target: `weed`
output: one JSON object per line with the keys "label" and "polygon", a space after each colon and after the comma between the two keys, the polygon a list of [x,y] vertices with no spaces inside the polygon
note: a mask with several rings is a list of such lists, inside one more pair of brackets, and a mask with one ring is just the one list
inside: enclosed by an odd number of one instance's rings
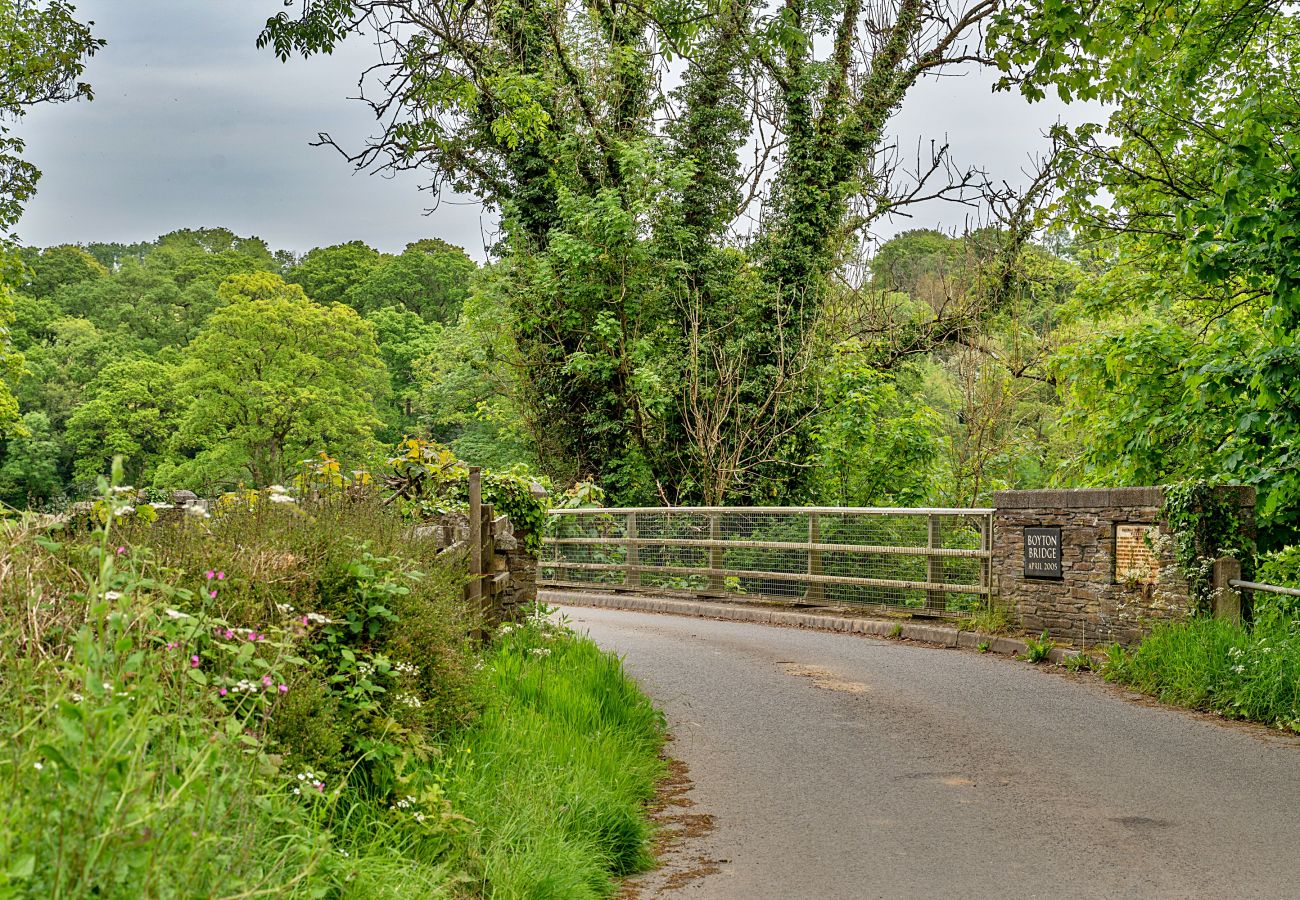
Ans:
{"label": "weed", "polygon": [[1094,667],[1094,660],[1090,655],[1084,652],[1066,656],[1063,662],[1064,667],[1071,672],[1078,672],[1091,671]]}
{"label": "weed", "polygon": [[1004,607],[990,601],[982,604],[971,612],[970,616],[960,622],[958,627],[962,630],[996,635],[1010,633],[1012,627]]}
{"label": "weed", "polygon": [[903,633],[903,628],[901,624],[895,623],[888,633],[888,637],[896,639],[901,638]]}
{"label": "weed", "polygon": [[1050,639],[1048,631],[1044,630],[1038,639],[1026,637],[1026,652],[1020,656],[1021,659],[1035,664],[1046,661],[1050,658],[1050,654],[1055,645],[1054,641]]}
{"label": "weed", "polygon": [[977,644],[976,648],[978,652],[982,654],[990,651],[991,647],[990,642],[986,641],[982,641]]}

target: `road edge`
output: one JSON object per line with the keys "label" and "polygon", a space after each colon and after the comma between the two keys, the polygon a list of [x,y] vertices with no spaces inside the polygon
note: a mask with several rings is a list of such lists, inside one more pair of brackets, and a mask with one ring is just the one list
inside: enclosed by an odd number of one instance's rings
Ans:
{"label": "road edge", "polygon": [[[538,592],[539,601],[550,604],[622,610],[855,634],[880,638],[905,640],[948,648],[977,649],[986,642],[988,652],[1011,656],[1024,655],[1028,649],[1026,642],[1014,638],[961,630],[947,626],[894,620],[839,616],[829,613],[806,610],[791,610],[745,604],[741,602],[712,602],[626,594],[543,589]],[[1054,647],[1049,654],[1049,661],[1057,665],[1081,652],[1070,648]]]}

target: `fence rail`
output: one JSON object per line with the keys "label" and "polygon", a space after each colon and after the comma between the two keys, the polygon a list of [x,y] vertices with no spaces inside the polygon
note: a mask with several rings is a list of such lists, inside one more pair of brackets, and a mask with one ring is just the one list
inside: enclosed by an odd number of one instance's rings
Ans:
{"label": "fence rail", "polygon": [[802,507],[666,507],[554,510],[550,516],[541,566],[544,586],[685,592],[708,596],[902,608],[929,615],[960,615],[990,593],[992,509],[945,509]]}

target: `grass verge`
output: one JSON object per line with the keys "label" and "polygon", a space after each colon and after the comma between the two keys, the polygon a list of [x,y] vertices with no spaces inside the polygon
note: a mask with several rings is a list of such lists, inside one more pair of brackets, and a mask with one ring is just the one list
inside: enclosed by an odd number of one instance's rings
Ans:
{"label": "grass verge", "polygon": [[649,827],[644,809],[661,771],[662,720],[611,655],[541,617],[505,630],[485,647],[464,638],[477,621],[459,600],[463,576],[376,504],[238,503],[208,519],[149,524],[119,519],[106,491],[104,523],[84,530],[55,531],[34,518],[0,525],[0,854],[0,897],[599,897],[613,894],[618,877],[648,865]]}
{"label": "grass verge", "polygon": [[1152,695],[1163,702],[1216,713],[1232,718],[1246,719],[1300,732],[1300,624],[1286,609],[1266,608],[1256,611],[1256,621],[1249,627],[1210,618],[1197,618],[1181,623],[1157,625],[1136,648],[1126,651],[1116,646],[1111,650],[1102,670],[1104,677]]}

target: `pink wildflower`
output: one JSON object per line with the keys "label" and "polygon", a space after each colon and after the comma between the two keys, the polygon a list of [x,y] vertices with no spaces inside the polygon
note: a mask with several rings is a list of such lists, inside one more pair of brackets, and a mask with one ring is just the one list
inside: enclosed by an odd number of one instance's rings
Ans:
{"label": "pink wildflower", "polygon": [[212,570],[208,570],[205,574],[206,580],[212,580],[215,576],[215,572]]}
{"label": "pink wildflower", "polygon": [[178,642],[168,642],[166,646],[166,650],[171,650],[175,649],[179,646]]}
{"label": "pink wildflower", "polygon": [[224,686],[219,689],[219,695],[223,697],[227,695],[227,690]]}
{"label": "pink wildflower", "polygon": [[124,546],[120,546],[116,548],[116,554],[119,556],[125,554],[127,548]]}
{"label": "pink wildflower", "polygon": [[278,689],[279,693],[283,694],[287,693],[288,689],[287,685],[283,683],[278,685]]}
{"label": "pink wildflower", "polygon": [[226,629],[224,633],[224,637],[228,639],[232,639],[236,636],[232,629]]}
{"label": "pink wildflower", "polygon": [[218,571],[216,574],[216,579],[220,581],[225,579],[226,575],[224,571]]}
{"label": "pink wildflower", "polygon": [[212,598],[216,598],[217,594],[217,590],[210,590],[209,593],[209,597]]}
{"label": "pink wildflower", "polygon": [[197,655],[192,655],[190,660],[191,668],[198,668],[200,664],[200,657]]}
{"label": "pink wildflower", "polygon": [[269,688],[273,682],[272,678],[268,675],[264,675],[262,678],[262,682],[264,686]]}

